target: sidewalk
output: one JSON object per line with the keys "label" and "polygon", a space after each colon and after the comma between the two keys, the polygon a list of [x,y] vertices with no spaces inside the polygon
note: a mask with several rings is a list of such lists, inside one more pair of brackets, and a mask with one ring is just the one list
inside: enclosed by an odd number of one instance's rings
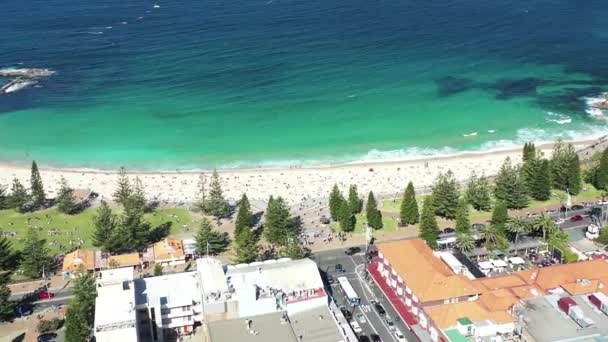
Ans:
{"label": "sidewalk", "polygon": [[14,337],[24,333],[25,337],[24,342],[36,342],[38,337],[37,326],[40,319],[49,320],[56,317],[64,320],[65,308],[59,309],[48,309],[40,313],[22,318],[18,318],[13,322],[0,324],[0,342],[9,341]]}
{"label": "sidewalk", "polygon": [[71,279],[60,276],[53,276],[46,279],[41,279],[33,281],[21,283],[11,284],[7,285],[9,286],[12,295],[21,295],[31,293],[43,286],[47,286],[49,291],[56,291],[64,288],[71,285]]}

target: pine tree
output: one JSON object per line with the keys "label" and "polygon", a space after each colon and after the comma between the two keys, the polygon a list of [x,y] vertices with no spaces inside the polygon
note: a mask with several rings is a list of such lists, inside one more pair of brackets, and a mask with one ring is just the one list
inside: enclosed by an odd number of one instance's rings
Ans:
{"label": "pine tree", "polygon": [[469,219],[469,205],[465,199],[461,199],[458,203],[458,206],[456,214],[456,224],[455,229],[457,233],[471,233],[471,225]]}
{"label": "pine tree", "polygon": [[206,208],[205,212],[209,214],[214,216],[218,221],[228,215],[229,209],[227,201],[223,198],[223,192],[221,186],[221,180],[217,171],[218,170],[214,170],[212,176],[210,184],[209,198],[207,199]]}
{"label": "pine tree", "polygon": [[68,214],[73,214],[77,208],[74,197],[74,189],[70,188],[65,178],[61,176],[61,184],[56,200],[58,206],[58,210],[63,213]]}
{"label": "pine tree", "polygon": [[236,257],[234,261],[237,263],[249,263],[258,259],[260,246],[258,244],[258,240],[253,231],[249,228],[244,228],[240,233],[235,239],[235,251]]}
{"label": "pine tree", "polygon": [[10,208],[8,193],[6,186],[0,185],[0,210],[6,209]]}
{"label": "pine tree", "polygon": [[354,230],[356,222],[355,216],[351,213],[350,207],[347,201],[343,199],[340,204],[338,216],[338,220],[340,225],[341,230],[345,232],[351,232]]}
{"label": "pine tree", "polygon": [[143,212],[141,209],[129,206],[126,206],[124,211],[118,222],[117,226],[114,231],[108,243],[106,243],[106,248],[113,253],[127,253],[135,251],[143,251],[146,249],[150,242],[157,242],[155,241],[150,241],[150,225],[144,218]]}
{"label": "pine tree", "polygon": [[531,143],[526,143],[524,146],[523,158],[523,162],[520,171],[520,175],[526,187],[527,193],[532,196],[533,189],[535,178],[536,173],[540,164],[538,162],[542,157],[541,151],[537,153],[533,144]]}
{"label": "pine tree", "polygon": [[522,159],[524,164],[529,161],[534,159],[536,156],[536,149],[534,143],[530,142],[524,144],[523,151]]}
{"label": "pine tree", "polygon": [[534,163],[534,172],[532,176],[533,177],[531,187],[530,196],[536,200],[541,201],[545,201],[550,199],[551,191],[551,181],[550,177],[551,175],[549,161],[545,159],[537,159]]}
{"label": "pine tree", "polygon": [[163,273],[163,268],[161,264],[156,264],[154,265],[153,274],[155,276],[161,276]]}
{"label": "pine tree", "polygon": [[458,186],[451,171],[439,175],[435,180],[432,190],[433,203],[436,216],[437,215],[449,219],[454,219],[456,216],[456,209],[458,205],[459,195]]}
{"label": "pine tree", "polygon": [[510,158],[507,157],[500,170],[495,180],[496,187],[494,192],[496,199],[504,202],[508,208],[517,208],[517,209],[526,207],[528,203],[528,199],[526,193],[526,188],[518,169],[512,165]]}
{"label": "pine tree", "polygon": [[272,199],[272,196],[269,201],[265,219],[264,230],[265,237],[267,242],[281,246],[285,246],[287,243],[287,237],[292,234],[296,234],[296,227],[290,214],[288,206],[282,198]]}
{"label": "pine tree", "polygon": [[496,227],[498,231],[503,232],[505,231],[505,225],[509,218],[508,213],[508,209],[504,202],[500,201],[497,201],[494,209],[492,215],[491,221],[492,225]]}
{"label": "pine tree", "polygon": [[44,206],[46,198],[43,185],[42,179],[39,172],[37,165],[33,160],[31,168],[31,176],[30,180],[33,205],[37,208],[41,208]]}
{"label": "pine tree", "polygon": [[211,223],[207,218],[203,218],[201,222],[200,228],[195,238],[196,242],[196,250],[199,255],[206,255],[208,250],[208,254],[215,255],[220,254],[226,250],[230,244],[230,240],[226,234],[213,229]]}
{"label": "pine tree", "polygon": [[356,214],[361,212],[361,202],[359,198],[356,185],[351,185],[349,188],[349,192],[348,201],[351,212],[351,213]]}
{"label": "pine tree", "polygon": [[440,232],[435,216],[434,209],[433,200],[433,196],[427,196],[424,203],[420,219],[420,226],[419,237],[425,241],[429,247],[434,249],[438,247],[437,240],[439,236]]}
{"label": "pine tree", "polygon": [[306,254],[304,249],[296,237],[291,237],[286,247],[280,252],[280,256],[290,258],[293,260],[301,259],[305,257]]}
{"label": "pine tree", "polygon": [[598,168],[595,177],[595,188],[603,190],[608,190],[608,147],[602,153]]}
{"label": "pine tree", "polygon": [[8,286],[9,281],[10,277],[10,273],[0,269],[0,322],[8,321],[12,320],[15,315],[15,304],[10,300],[11,292]]}
{"label": "pine tree", "polygon": [[483,176],[478,178],[474,172],[470,177],[465,193],[465,197],[468,202],[475,210],[480,211],[489,211],[491,208],[491,191],[489,182],[487,178]]}
{"label": "pine tree", "polygon": [[113,195],[115,202],[124,206],[125,206],[132,195],[133,191],[131,187],[130,181],[124,167],[121,167],[119,170],[117,188]]}
{"label": "pine tree", "polygon": [[82,271],[77,277],[74,283],[73,291],[74,295],[68,307],[65,320],[66,328],[66,334],[65,338],[66,342],[79,342],[86,341],[90,335],[94,323],[95,301],[97,294],[96,290],[95,279],[93,275]]}
{"label": "pine tree", "polygon": [[580,163],[579,157],[575,154],[570,160],[568,171],[568,184],[567,184],[569,193],[574,195],[579,194],[582,188],[582,181]]}
{"label": "pine tree", "polygon": [[25,188],[17,178],[14,178],[13,180],[10,197],[9,198],[9,207],[13,208],[20,212],[24,212],[26,209],[26,205],[30,199],[30,197]]}
{"label": "pine tree", "polygon": [[207,200],[206,195],[206,185],[207,181],[206,176],[202,172],[199,177],[199,181],[198,185],[199,189],[198,194],[198,199],[195,203],[195,207],[202,212],[206,212],[206,204]]}
{"label": "pine tree", "polygon": [[146,207],[146,203],[147,203],[145,195],[145,189],[141,180],[139,177],[135,177],[133,188],[132,187],[131,194],[128,198],[123,204],[125,207],[128,206],[132,207],[132,209],[139,210],[145,213]]}
{"label": "pine tree", "polygon": [[253,216],[250,204],[246,194],[243,194],[241,199],[239,202],[239,206],[235,223],[235,232],[234,234],[235,238],[245,229],[250,229],[253,225]]}
{"label": "pine tree", "polygon": [[401,223],[405,225],[410,224],[414,224],[418,223],[419,219],[419,215],[418,206],[415,195],[415,190],[412,182],[410,181],[407,186],[401,203],[400,212],[400,217]]}
{"label": "pine tree", "polygon": [[110,240],[114,237],[117,237],[114,234],[114,230],[116,226],[116,218],[112,211],[106,202],[102,200],[100,206],[97,210],[97,215],[93,219],[93,224],[95,228],[93,235],[93,246],[100,247],[107,250],[107,246],[112,244]]}
{"label": "pine tree", "polygon": [[24,243],[22,254],[21,268],[24,275],[30,278],[38,278],[44,273],[48,274],[51,270],[50,268],[51,264],[51,259],[49,255],[49,251],[46,246],[46,242],[44,239],[40,239],[35,228],[32,225],[28,230]]}
{"label": "pine tree", "polygon": [[372,228],[376,230],[383,228],[382,216],[381,212],[377,208],[377,203],[375,198],[373,192],[370,191],[366,205],[366,217],[368,225]]}
{"label": "pine tree", "polygon": [[5,271],[9,271],[14,270],[17,266],[19,257],[17,253],[13,249],[11,242],[6,237],[0,236],[0,272]]}
{"label": "pine tree", "polygon": [[335,184],[330,194],[329,201],[329,206],[331,219],[334,221],[338,221],[339,212],[341,204],[344,200],[342,195],[339,189],[337,184]]}

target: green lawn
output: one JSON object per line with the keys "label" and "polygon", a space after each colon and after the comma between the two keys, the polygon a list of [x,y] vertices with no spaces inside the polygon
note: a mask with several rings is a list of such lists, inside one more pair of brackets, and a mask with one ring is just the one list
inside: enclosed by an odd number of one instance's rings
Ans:
{"label": "green lawn", "polygon": [[[388,232],[393,232],[399,229],[396,219],[392,217],[383,216],[383,228],[377,231]],[[356,224],[355,229],[352,233],[365,233],[365,228],[366,221],[364,212],[356,215],[356,220],[357,220]],[[335,231],[341,231],[339,223],[335,222],[336,223],[332,223],[332,226]],[[406,228],[400,228],[403,229],[408,229]]]}
{"label": "green lawn", "polygon": [[[0,229],[3,233],[16,232],[17,235],[9,238],[15,248],[20,249],[28,228],[28,222],[35,227],[40,227],[40,236],[46,238],[52,252],[63,252],[70,247],[69,241],[78,239],[79,238],[84,240],[83,247],[91,247],[91,235],[93,231],[92,221],[97,209],[87,209],[76,215],[66,215],[59,212],[55,209],[48,209],[31,213],[20,214],[12,210],[0,210]],[[189,211],[185,209],[160,209],[152,213],[146,215],[147,220],[154,228],[164,222],[171,221],[172,223],[171,234],[179,234],[193,228],[193,220]],[[49,235],[49,231],[54,229],[59,232],[54,235]],[[63,251],[60,251],[59,245],[64,245]]]}
{"label": "green lawn", "polygon": [[[549,206],[558,205],[563,201],[565,201],[566,197],[565,192],[560,190],[553,190],[552,193],[556,196],[552,196],[548,201],[539,201],[531,200],[528,207],[524,210],[533,210]],[[575,196],[572,196],[572,202],[574,203],[584,201],[596,200],[602,197],[602,191],[596,189],[590,184],[585,184],[582,186],[588,190],[582,192]],[[400,210],[401,198],[397,199],[390,199],[382,201],[382,210],[384,211],[398,213]],[[491,212],[480,212],[476,211],[471,208],[470,220],[488,218],[491,216]]]}

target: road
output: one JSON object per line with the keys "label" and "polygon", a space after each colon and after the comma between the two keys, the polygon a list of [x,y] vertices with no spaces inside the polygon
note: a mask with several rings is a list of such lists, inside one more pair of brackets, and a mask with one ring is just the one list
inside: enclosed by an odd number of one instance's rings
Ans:
{"label": "road", "polygon": [[[366,261],[363,253],[357,253],[351,256],[345,254],[345,248],[315,253],[311,258],[316,262],[319,268],[324,274],[324,278],[331,276],[334,280],[341,276],[346,276],[361,299],[361,304],[354,308],[347,304],[337,280],[330,286],[331,293],[339,307],[343,305],[350,310],[355,318],[358,313],[364,316],[366,322],[360,325],[363,331],[362,335],[370,336],[371,334],[375,334],[379,335],[383,342],[395,342],[397,340],[390,331],[386,320],[378,314],[371,302],[376,301],[382,304],[387,313],[388,321],[393,321],[396,327],[401,331],[408,341],[419,341],[402,321],[394,309],[374,283],[365,280],[365,273]],[[342,273],[335,273],[335,264],[341,264],[346,271]],[[363,245],[360,249],[364,250]]]}

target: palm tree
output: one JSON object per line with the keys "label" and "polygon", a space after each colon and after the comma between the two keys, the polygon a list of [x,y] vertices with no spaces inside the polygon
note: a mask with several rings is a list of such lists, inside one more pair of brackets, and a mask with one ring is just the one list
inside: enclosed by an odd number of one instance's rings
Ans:
{"label": "palm tree", "polygon": [[547,236],[559,230],[552,218],[544,213],[541,214],[541,215],[534,219],[533,224],[533,229],[536,231],[542,231],[543,239],[545,241],[547,241]]}
{"label": "palm tree", "polygon": [[530,231],[529,221],[521,217],[515,217],[509,219],[505,225],[505,229],[509,232],[515,234],[515,245],[517,245],[520,234],[524,234]]}
{"label": "palm tree", "polygon": [[498,231],[495,226],[490,224],[485,226],[480,229],[479,233],[481,238],[485,240],[485,244],[487,245],[489,244],[494,245],[498,242],[500,237],[500,233]]}
{"label": "palm tree", "polygon": [[549,235],[548,244],[549,246],[553,248],[557,248],[561,250],[567,247],[569,242],[569,236],[566,232],[559,230],[557,230],[553,232],[553,233]]}
{"label": "palm tree", "polygon": [[456,240],[455,244],[456,248],[462,252],[468,252],[474,249],[475,247],[475,239],[471,233],[458,233],[456,236]]}

